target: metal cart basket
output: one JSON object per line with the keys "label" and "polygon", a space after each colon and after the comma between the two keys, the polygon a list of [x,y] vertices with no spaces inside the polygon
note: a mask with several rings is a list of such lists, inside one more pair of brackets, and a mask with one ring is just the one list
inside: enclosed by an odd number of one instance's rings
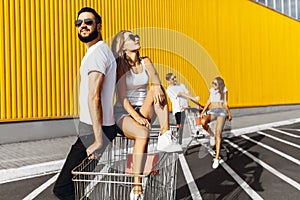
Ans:
{"label": "metal cart basket", "polygon": [[[133,174],[131,174],[132,154],[134,143],[134,141],[120,135],[118,135],[110,145],[109,144],[99,160],[92,160],[86,159],[72,171],[73,176],[73,180],[75,187],[76,199],[115,200],[128,200],[130,192],[133,186]],[[147,158],[145,166],[144,175],[139,175],[142,179],[142,185],[144,192],[144,200],[175,200],[176,192],[177,160],[179,154],[175,153],[156,152],[156,149],[158,133],[155,133],[151,133],[149,138]]]}

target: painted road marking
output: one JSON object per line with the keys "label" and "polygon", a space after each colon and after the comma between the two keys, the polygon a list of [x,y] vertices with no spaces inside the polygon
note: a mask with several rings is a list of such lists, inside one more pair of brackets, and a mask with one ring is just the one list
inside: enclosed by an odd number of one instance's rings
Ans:
{"label": "painted road marking", "polygon": [[25,200],[31,200],[38,196],[41,193],[51,185],[55,182],[59,174],[60,173],[58,173],[46,182],[37,188],[32,192],[24,198],[22,199]]}
{"label": "painted road marking", "polygon": [[270,130],[281,133],[287,135],[291,137],[298,138],[300,138],[300,136],[298,135],[293,134],[288,132],[273,128],[269,128],[269,130]]}
{"label": "painted road marking", "polygon": [[250,187],[235,171],[231,168],[221,159],[220,162],[221,166],[228,172],[241,187],[252,199],[259,200],[263,200],[263,198]]}
{"label": "painted road marking", "polygon": [[288,128],[278,128],[281,130],[291,131],[295,131],[300,132],[300,129],[296,129]]}
{"label": "painted road marking", "polygon": [[274,149],[274,148],[262,143],[252,139],[253,138],[247,137],[249,136],[242,135],[241,137],[254,143],[271,151],[291,161],[292,162],[297,163],[295,164],[300,165],[300,160],[296,159],[293,157],[280,151],[276,149]]}
{"label": "painted road marking", "polygon": [[296,148],[299,148],[300,150],[300,145],[287,141],[271,135],[260,131],[257,132],[257,133],[268,137],[275,140],[286,144],[292,146]]}
{"label": "painted road marking", "polygon": [[[241,187],[252,199],[259,200],[263,200],[263,198],[250,187],[246,181],[244,181],[230,166],[222,159],[221,158],[219,162],[221,165],[227,172]],[[215,155],[215,153],[210,147],[206,146],[206,149],[207,147],[209,153],[214,157]]]}
{"label": "painted road marking", "polygon": [[182,169],[182,170],[191,194],[193,200],[202,200],[202,198],[197,186],[192,175],[186,160],[183,154],[181,152],[179,155],[179,159]]}
{"label": "painted road marking", "polygon": [[269,123],[258,125],[242,128],[232,130],[228,131],[224,131],[224,134],[231,136],[238,136],[249,133],[256,132],[261,130],[265,130],[270,128],[273,127],[281,126],[286,125],[297,123],[299,123],[300,122],[300,118],[295,118],[297,119],[291,119],[277,122]]}
{"label": "painted road marking", "polygon": [[266,163],[259,159],[254,156],[248,152],[237,145],[233,143],[226,139],[224,141],[226,142],[243,153],[244,154],[259,164],[273,174],[286,182],[297,189],[300,190],[300,184],[292,179],[283,174]]}

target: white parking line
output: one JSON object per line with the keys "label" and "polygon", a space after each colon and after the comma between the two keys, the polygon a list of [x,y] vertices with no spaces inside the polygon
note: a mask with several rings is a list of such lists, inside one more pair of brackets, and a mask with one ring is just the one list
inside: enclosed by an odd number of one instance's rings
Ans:
{"label": "white parking line", "polygon": [[179,159],[182,169],[184,176],[186,180],[188,186],[191,193],[191,196],[193,200],[202,200],[202,198],[197,186],[192,175],[186,160],[183,154],[181,152],[179,155]]}
{"label": "white parking line", "polygon": [[259,200],[263,200],[263,198],[250,187],[239,175],[235,173],[235,171],[231,168],[222,160],[220,160],[220,163],[221,165],[234,179],[242,188],[252,199]]}
{"label": "white parking line", "polygon": [[296,159],[293,157],[276,149],[274,149],[274,148],[262,143],[252,139],[249,137],[245,135],[241,135],[241,137],[254,143],[271,151],[291,161],[292,162],[297,163],[295,164],[300,165],[300,160]]}
{"label": "white parking line", "polygon": [[254,156],[248,152],[237,145],[233,143],[226,139],[224,141],[226,142],[243,153],[244,154],[259,164],[273,174],[289,184],[299,190],[300,190],[300,184],[292,179],[283,174],[266,163],[259,159]]}
{"label": "white parking line", "polygon": [[228,131],[226,131],[222,134],[225,134],[233,136],[237,136],[258,131],[268,129],[274,127],[285,125],[294,124],[294,123],[298,123],[300,122],[300,118],[295,118],[297,119],[292,119],[281,121],[269,123],[258,125],[242,128],[232,130]]}
{"label": "white parking line", "polygon": [[273,128],[269,128],[269,130],[270,130],[281,133],[287,135],[291,137],[298,138],[300,138],[300,136],[298,135],[293,134],[288,132]]}
{"label": "white parking line", "polygon": [[[222,159],[221,158],[219,162],[221,165],[227,172],[241,187],[252,199],[259,200],[263,200],[263,198],[250,187],[247,182],[242,179],[228,164]],[[214,157],[215,156],[214,152],[210,147],[206,147],[211,155]]]}
{"label": "white parking line", "polygon": [[296,148],[299,148],[300,150],[300,145],[287,141],[271,135],[260,131],[257,132],[257,133],[268,137],[275,140],[280,142],[283,143],[287,144],[288,145],[292,146]]}
{"label": "white parking line", "polygon": [[59,173],[57,174],[50,179],[39,187],[37,188],[32,192],[24,198],[22,199],[25,200],[31,200],[38,196],[38,195],[46,189],[55,182],[59,174]]}
{"label": "white parking line", "polygon": [[280,128],[280,130],[293,131],[295,131],[300,132],[300,129],[286,128]]}

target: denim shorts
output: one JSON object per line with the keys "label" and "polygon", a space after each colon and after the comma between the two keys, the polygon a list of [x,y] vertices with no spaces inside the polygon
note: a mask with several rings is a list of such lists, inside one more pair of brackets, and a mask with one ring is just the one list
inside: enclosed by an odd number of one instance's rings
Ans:
{"label": "denim shorts", "polygon": [[214,116],[215,117],[222,116],[227,117],[227,113],[225,108],[212,108],[208,110],[207,114],[210,114]]}
{"label": "denim shorts", "polygon": [[[115,120],[117,123],[123,118],[127,116],[130,116],[125,109],[121,106],[115,106],[114,108],[114,112]],[[133,107],[137,112],[140,116],[144,117],[140,112],[140,110],[141,106],[137,106],[133,105]],[[149,122],[151,122],[151,119],[148,119]]]}

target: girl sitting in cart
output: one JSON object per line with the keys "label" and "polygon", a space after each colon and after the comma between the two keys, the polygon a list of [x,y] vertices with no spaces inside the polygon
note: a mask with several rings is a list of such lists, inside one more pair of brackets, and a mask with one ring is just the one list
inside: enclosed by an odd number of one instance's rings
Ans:
{"label": "girl sitting in cart", "polygon": [[[112,51],[116,57],[117,65],[117,102],[115,108],[115,116],[117,124],[127,138],[135,140],[133,155],[133,172],[138,175],[143,173],[144,162],[147,149],[151,118],[155,112],[157,116],[160,124],[161,133],[158,138],[157,150],[164,151],[182,151],[180,145],[176,144],[172,141],[172,133],[169,126],[169,112],[166,98],[164,90],[157,72],[150,59],[146,57],[143,58],[139,56],[140,44],[140,39],[138,35],[134,35],[131,31],[120,31],[114,38],[112,44]],[[130,199],[142,199],[143,194],[140,177],[136,176],[134,179],[134,187],[130,194]],[[151,85],[148,90],[149,83],[150,81]]]}

